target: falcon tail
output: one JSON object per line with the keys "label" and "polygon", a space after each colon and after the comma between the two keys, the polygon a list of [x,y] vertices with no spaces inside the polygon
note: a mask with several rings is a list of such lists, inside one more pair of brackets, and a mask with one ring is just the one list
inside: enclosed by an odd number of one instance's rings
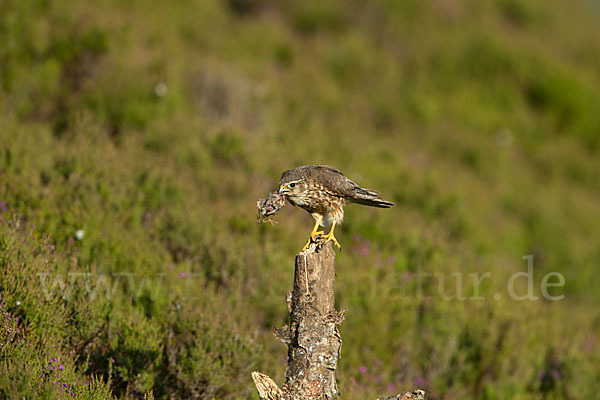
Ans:
{"label": "falcon tail", "polygon": [[381,198],[379,192],[374,190],[359,188],[357,187],[355,196],[349,199],[350,202],[364,205],[369,206],[381,208],[389,208],[395,204],[393,202],[387,201]]}

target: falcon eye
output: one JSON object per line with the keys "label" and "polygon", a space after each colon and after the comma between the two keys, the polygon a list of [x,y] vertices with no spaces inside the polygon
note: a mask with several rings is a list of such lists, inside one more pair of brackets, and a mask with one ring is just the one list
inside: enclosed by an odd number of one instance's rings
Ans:
{"label": "falcon eye", "polygon": [[289,186],[290,188],[294,188],[296,184],[294,183],[290,183]]}

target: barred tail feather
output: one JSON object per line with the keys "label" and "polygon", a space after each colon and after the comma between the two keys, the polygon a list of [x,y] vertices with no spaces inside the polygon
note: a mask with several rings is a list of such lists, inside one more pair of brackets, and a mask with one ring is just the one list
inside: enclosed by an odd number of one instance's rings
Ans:
{"label": "barred tail feather", "polygon": [[395,204],[393,202],[387,201],[381,198],[379,192],[374,190],[359,188],[357,186],[355,195],[350,200],[351,202],[364,205],[381,208],[389,208]]}

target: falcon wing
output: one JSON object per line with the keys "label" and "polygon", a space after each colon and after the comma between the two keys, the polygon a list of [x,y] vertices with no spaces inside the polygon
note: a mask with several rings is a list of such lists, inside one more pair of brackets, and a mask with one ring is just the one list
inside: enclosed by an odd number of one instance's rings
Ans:
{"label": "falcon wing", "polygon": [[381,208],[388,208],[395,204],[382,199],[378,191],[362,188],[352,181],[344,176],[340,171],[333,167],[325,165],[317,165],[312,169],[311,174],[315,174],[319,177],[324,187],[336,195],[344,197],[351,202]]}
{"label": "falcon wing", "polygon": [[311,177],[323,185],[324,187],[335,195],[343,197],[347,197],[352,195],[352,191],[357,185],[343,175],[340,171],[333,167],[326,165],[316,165],[311,168],[309,173]]}

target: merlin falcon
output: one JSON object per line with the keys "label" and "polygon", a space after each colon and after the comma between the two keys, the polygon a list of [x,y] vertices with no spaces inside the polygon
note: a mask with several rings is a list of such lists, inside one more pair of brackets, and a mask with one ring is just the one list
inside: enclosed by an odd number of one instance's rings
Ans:
{"label": "merlin falcon", "polygon": [[[315,225],[303,250],[307,250],[311,243],[316,242],[320,239],[324,239],[326,243],[331,241],[341,250],[341,246],[334,235],[334,227],[343,221],[344,213],[344,206],[348,203],[354,203],[381,208],[389,208],[395,204],[382,199],[377,191],[362,188],[346,177],[334,167],[323,165],[308,165],[299,167],[283,172],[279,184],[279,193],[285,195],[291,204],[302,208],[311,214],[315,221]],[[330,226],[331,228],[328,234],[318,230],[320,226]]]}

